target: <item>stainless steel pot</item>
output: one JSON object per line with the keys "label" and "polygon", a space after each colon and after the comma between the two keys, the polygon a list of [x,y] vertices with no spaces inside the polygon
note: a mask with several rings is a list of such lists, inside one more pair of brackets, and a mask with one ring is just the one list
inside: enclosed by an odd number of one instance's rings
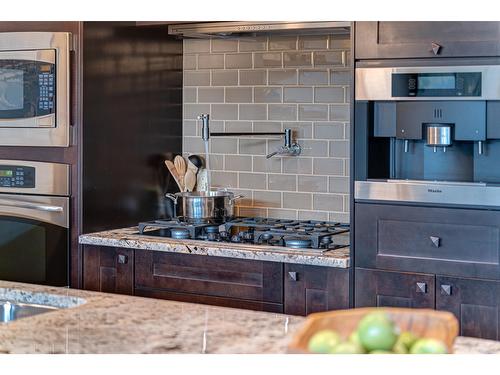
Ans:
{"label": "stainless steel pot", "polygon": [[240,195],[234,195],[234,193],[224,190],[209,190],[211,191],[191,192],[180,192],[173,194],[169,193],[165,196],[174,202],[174,210],[177,216],[182,218],[182,220],[191,223],[222,223],[234,217],[234,202],[244,196]]}

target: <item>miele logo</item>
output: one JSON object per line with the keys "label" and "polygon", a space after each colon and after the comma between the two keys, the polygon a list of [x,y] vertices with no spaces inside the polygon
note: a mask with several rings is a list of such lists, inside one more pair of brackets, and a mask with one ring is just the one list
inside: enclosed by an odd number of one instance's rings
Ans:
{"label": "miele logo", "polygon": [[430,193],[442,193],[442,190],[438,189],[435,189],[429,188],[426,190]]}

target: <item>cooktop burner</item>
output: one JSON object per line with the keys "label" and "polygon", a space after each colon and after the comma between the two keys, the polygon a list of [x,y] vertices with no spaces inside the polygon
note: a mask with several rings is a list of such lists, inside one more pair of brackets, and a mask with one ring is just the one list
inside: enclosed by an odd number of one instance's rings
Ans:
{"label": "cooktop burner", "polygon": [[323,251],[349,246],[349,225],[336,222],[331,222],[307,220],[289,220],[283,219],[239,217],[220,225],[209,224],[191,224],[183,222],[181,218],[169,220],[158,220],[139,223],[139,231],[140,235],[167,237],[177,239],[191,239],[222,242],[255,244],[271,246],[280,246],[298,249],[319,249]]}

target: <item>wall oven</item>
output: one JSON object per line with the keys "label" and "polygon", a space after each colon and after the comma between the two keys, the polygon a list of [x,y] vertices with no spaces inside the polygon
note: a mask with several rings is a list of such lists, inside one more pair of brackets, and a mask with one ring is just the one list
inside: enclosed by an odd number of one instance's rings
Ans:
{"label": "wall oven", "polygon": [[0,145],[11,146],[49,146],[66,147],[70,145],[70,66],[71,34],[60,32],[53,33],[43,32],[17,32],[15,33],[0,33]]}
{"label": "wall oven", "polygon": [[24,161],[0,160],[0,279],[14,281],[59,286],[69,286],[69,194],[69,166],[65,164]]}

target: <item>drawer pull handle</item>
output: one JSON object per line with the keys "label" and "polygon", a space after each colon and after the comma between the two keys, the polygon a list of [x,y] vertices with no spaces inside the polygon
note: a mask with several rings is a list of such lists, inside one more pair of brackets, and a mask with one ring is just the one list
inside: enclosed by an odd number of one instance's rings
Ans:
{"label": "drawer pull handle", "polygon": [[432,42],[431,45],[431,51],[432,51],[434,55],[438,55],[439,54],[442,47],[442,46],[435,42]]}
{"label": "drawer pull handle", "polygon": [[419,293],[426,294],[427,292],[427,284],[424,282],[417,282],[416,285],[416,292]]}
{"label": "drawer pull handle", "polygon": [[433,244],[436,248],[439,248],[441,244],[441,240],[440,237],[434,236],[430,236],[430,239]]}
{"label": "drawer pull handle", "polygon": [[296,281],[298,280],[298,276],[297,272],[290,271],[289,273],[288,271],[288,273],[290,280]]}
{"label": "drawer pull handle", "polygon": [[452,292],[452,288],[451,285],[450,285],[445,284],[441,285],[441,293],[442,295],[451,296]]}
{"label": "drawer pull handle", "polygon": [[120,254],[118,256],[118,263],[121,264],[127,264],[128,260],[128,257],[126,255]]}

